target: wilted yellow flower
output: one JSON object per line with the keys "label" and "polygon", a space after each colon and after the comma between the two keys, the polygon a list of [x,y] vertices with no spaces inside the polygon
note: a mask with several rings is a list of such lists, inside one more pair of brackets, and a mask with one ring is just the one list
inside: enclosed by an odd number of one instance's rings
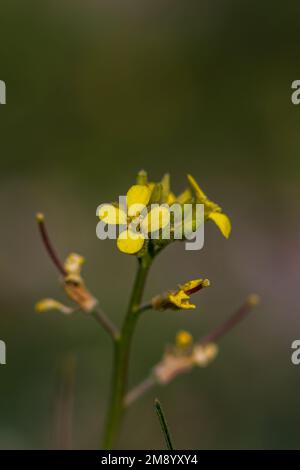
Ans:
{"label": "wilted yellow flower", "polygon": [[176,291],[170,291],[160,295],[152,299],[152,307],[157,310],[176,309],[195,309],[196,305],[189,302],[191,293],[193,294],[201,289],[210,285],[210,281],[207,279],[196,279],[188,282],[182,285],[179,285],[179,289]]}
{"label": "wilted yellow flower", "polygon": [[154,376],[157,382],[163,385],[167,384],[177,376],[181,374],[189,371],[195,366],[205,367],[216,357],[218,350],[217,346],[213,343],[209,343],[205,344],[197,343],[193,346],[193,340],[191,336],[188,332],[182,331],[176,337],[176,341],[175,345],[167,347],[167,348],[162,359],[155,367],[153,371]]}
{"label": "wilted yellow flower", "polygon": [[88,313],[94,309],[98,302],[95,298],[88,290],[83,280],[80,275],[75,274],[71,274],[65,277],[64,284],[64,289],[69,298],[78,304],[82,310]]}
{"label": "wilted yellow flower", "polygon": [[168,300],[170,304],[169,308],[188,309],[195,309],[197,305],[189,303],[190,296],[186,294],[183,290],[180,290],[174,293],[169,293],[168,298]]}
{"label": "wilted yellow flower", "polygon": [[207,279],[198,279],[196,280],[192,280],[182,285],[179,285],[180,289],[184,291],[186,294],[190,295],[200,290],[201,288],[210,286],[210,281]]}
{"label": "wilted yellow flower", "polygon": [[52,310],[57,310],[64,314],[71,314],[73,311],[73,309],[54,299],[50,298],[45,298],[47,299],[43,299],[36,303],[35,308],[35,310],[39,313],[41,313]]}
{"label": "wilted yellow flower", "polygon": [[[65,291],[69,298],[75,302],[82,310],[88,313],[94,309],[98,302],[88,290],[80,273],[84,259],[80,254],[72,253],[67,256],[63,266],[65,273],[63,280],[63,286]],[[35,307],[36,311],[41,312],[52,310],[58,310],[65,314],[73,313],[74,309],[65,305],[54,299],[48,298],[37,303]]]}
{"label": "wilted yellow flower", "polygon": [[67,273],[70,274],[77,274],[79,275],[81,271],[82,265],[84,263],[84,259],[81,255],[74,253],[70,253],[67,257],[64,263],[64,267]]}
{"label": "wilted yellow flower", "polygon": [[209,200],[205,194],[201,189],[195,179],[191,175],[187,175],[192,191],[196,199],[196,202],[204,205],[204,212],[205,220],[213,220],[218,227],[225,238],[229,237],[231,230],[231,223],[229,218],[226,214],[222,213],[222,208],[212,201]]}

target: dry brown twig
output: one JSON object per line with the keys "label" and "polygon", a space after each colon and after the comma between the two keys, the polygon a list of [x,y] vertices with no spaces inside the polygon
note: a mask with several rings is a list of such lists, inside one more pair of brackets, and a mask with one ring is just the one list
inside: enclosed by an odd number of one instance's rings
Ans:
{"label": "dry brown twig", "polygon": [[253,308],[259,304],[260,300],[259,296],[255,294],[251,294],[237,311],[221,324],[197,342],[193,348],[192,353],[186,354],[177,354],[172,351],[167,350],[160,362],[154,366],[150,374],[145,380],[129,391],[125,398],[125,406],[128,407],[147,392],[157,385],[164,385],[168,383],[178,376],[191,370],[196,365],[204,367],[208,365],[213,360],[217,353],[217,347],[215,343],[222,338],[238,324],[251,312]]}

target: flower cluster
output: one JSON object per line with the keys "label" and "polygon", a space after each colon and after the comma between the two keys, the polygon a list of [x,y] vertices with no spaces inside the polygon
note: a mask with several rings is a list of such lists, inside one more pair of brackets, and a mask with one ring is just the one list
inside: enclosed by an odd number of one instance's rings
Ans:
{"label": "flower cluster", "polygon": [[[119,225],[119,234],[117,240],[117,245],[120,251],[129,254],[135,254],[142,255],[145,248],[145,243],[150,233],[152,234],[154,249],[162,245],[162,231],[167,224],[171,223],[170,234],[170,240],[177,224],[184,226],[184,222],[180,216],[180,220],[176,220],[171,214],[171,207],[176,204],[182,207],[189,204],[194,209],[198,203],[204,205],[204,221],[211,220],[217,225],[224,237],[228,238],[231,231],[231,225],[230,220],[227,215],[223,213],[220,206],[208,199],[194,178],[190,175],[187,176],[189,186],[180,194],[176,197],[171,189],[170,184],[170,178],[167,173],[160,182],[149,182],[147,176],[146,172],[142,171],[138,173],[136,184],[130,187],[126,194],[124,207],[120,203],[102,204],[99,209],[98,214],[101,221],[107,225]],[[192,214],[191,230],[195,229],[195,218]]]}

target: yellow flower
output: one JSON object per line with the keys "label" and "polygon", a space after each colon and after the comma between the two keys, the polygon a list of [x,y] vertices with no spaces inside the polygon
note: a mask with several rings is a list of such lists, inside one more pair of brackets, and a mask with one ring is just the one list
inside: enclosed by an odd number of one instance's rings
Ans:
{"label": "yellow flower", "polygon": [[169,210],[165,207],[154,207],[151,211],[147,211],[147,206],[154,190],[153,186],[150,182],[149,184],[137,184],[132,186],[128,191],[126,197],[126,206],[127,212],[121,207],[110,204],[106,204],[101,206],[98,214],[100,219],[106,223],[120,226],[120,232],[117,241],[117,245],[120,251],[129,254],[134,254],[140,251],[143,246],[148,233],[154,233],[169,223]]}
{"label": "yellow flower", "polygon": [[[217,204],[209,200],[192,176],[188,174],[188,179],[190,186],[177,196],[171,191],[169,174],[165,174],[159,183],[149,182],[145,171],[139,171],[135,184],[128,191],[122,208],[122,203],[104,204],[99,207],[98,216],[104,223],[119,226],[117,245],[120,251],[129,254],[135,254],[141,252],[145,244],[145,240],[149,238],[162,240],[160,229],[164,228],[170,223],[170,239],[179,238],[175,236],[184,225],[184,234],[195,230],[194,210],[196,202],[204,205],[204,220],[213,220],[227,239],[231,230],[231,224],[229,219]],[[192,221],[183,220],[182,214],[169,208],[174,204],[192,204]],[[154,209],[151,204],[158,204]]]}
{"label": "yellow flower", "polygon": [[55,300],[51,298],[45,298],[47,299],[43,299],[36,303],[35,308],[35,310],[39,313],[41,313],[52,310],[57,310],[64,314],[70,314],[74,311],[73,310],[72,308],[65,305],[60,302]]}
{"label": "yellow flower", "polygon": [[190,175],[187,176],[189,182],[197,203],[200,203],[204,205],[204,212],[205,220],[213,220],[218,227],[225,238],[229,237],[231,230],[231,223],[229,218],[226,214],[222,213],[222,208],[212,201],[209,200],[205,194],[201,189],[195,179]]}
{"label": "yellow flower", "polygon": [[188,282],[182,285],[179,285],[179,289],[176,291],[170,291],[166,293],[160,295],[152,299],[152,307],[157,310],[174,309],[181,309],[185,310],[190,309],[195,309],[196,305],[189,302],[191,293],[193,294],[201,289],[210,285],[210,281],[207,279],[196,279]]}
{"label": "yellow flower", "polygon": [[179,348],[185,348],[191,345],[193,341],[193,339],[192,335],[188,332],[184,330],[182,330],[178,332],[176,336],[176,346]]}

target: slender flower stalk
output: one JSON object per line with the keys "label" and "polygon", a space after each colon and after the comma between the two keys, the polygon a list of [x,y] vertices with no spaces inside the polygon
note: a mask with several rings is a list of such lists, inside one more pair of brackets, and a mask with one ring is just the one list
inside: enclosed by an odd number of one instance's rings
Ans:
{"label": "slender flower stalk", "polygon": [[223,323],[217,327],[211,332],[200,340],[200,344],[203,345],[215,342],[222,338],[226,334],[245,318],[260,301],[259,296],[255,294],[250,294],[242,306],[232,315]]}
{"label": "slender flower stalk", "polygon": [[45,218],[43,213],[37,213],[36,218],[42,241],[43,241],[44,245],[49,256],[59,271],[65,277],[67,273],[65,269],[52,244],[47,231],[45,223]]}
{"label": "slender flower stalk", "polygon": [[139,308],[142,298],[147,277],[152,261],[151,256],[139,259],[139,265],[131,297],[128,308],[121,331],[120,337],[115,342],[113,372],[111,391],[111,398],[107,416],[103,445],[104,449],[110,449],[113,447],[118,434],[124,411],[124,400],[127,384],[128,370],[128,366],[133,335],[139,315]]}
{"label": "slender flower stalk", "polygon": [[128,407],[140,397],[155,386],[156,384],[156,379],[154,375],[151,375],[148,377],[135,387],[131,390],[129,391],[125,397],[124,404],[125,407]]}
{"label": "slender flower stalk", "polygon": [[166,445],[168,450],[173,450],[175,449],[173,444],[172,441],[170,432],[161,404],[157,398],[155,401],[155,409],[158,416],[162,432],[165,439]]}
{"label": "slender flower stalk", "polygon": [[153,308],[152,303],[150,302],[146,302],[142,304],[139,308],[139,313],[142,313],[148,310],[154,309]]}
{"label": "slender flower stalk", "polygon": [[111,336],[114,341],[118,340],[120,333],[118,329],[106,315],[98,305],[93,309],[92,315],[95,319],[104,329]]}

